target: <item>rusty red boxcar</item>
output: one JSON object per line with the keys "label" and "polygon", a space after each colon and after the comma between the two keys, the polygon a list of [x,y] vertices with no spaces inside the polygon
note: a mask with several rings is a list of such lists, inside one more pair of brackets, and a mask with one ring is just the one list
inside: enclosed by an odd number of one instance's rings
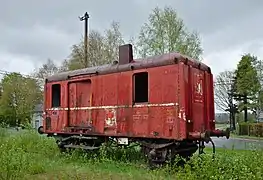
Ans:
{"label": "rusty red boxcar", "polygon": [[215,122],[213,76],[209,66],[178,53],[168,53],[157,56],[139,59],[133,59],[132,45],[127,44],[119,47],[119,60],[111,64],[55,74],[46,79],[44,95],[44,123],[39,132],[47,134],[58,138],[57,142],[60,148],[74,148],[95,149],[111,138],[115,139],[118,143],[127,145],[131,142],[137,142],[141,144],[142,148],[148,157],[151,163],[158,162],[163,163],[168,158],[168,154],[173,155],[178,154],[184,157],[190,156],[197,151],[198,147],[202,153],[204,146],[204,142],[210,142],[212,136],[225,136],[229,139],[229,130],[223,131],[215,130]]}

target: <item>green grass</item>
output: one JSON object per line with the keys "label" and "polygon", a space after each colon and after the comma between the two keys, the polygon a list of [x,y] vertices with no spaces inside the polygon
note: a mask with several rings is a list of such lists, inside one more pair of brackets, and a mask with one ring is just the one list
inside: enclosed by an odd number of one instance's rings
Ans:
{"label": "green grass", "polygon": [[133,148],[125,150],[122,149],[108,150],[103,149],[96,154],[89,154],[78,151],[76,151],[71,154],[61,154],[57,148],[54,140],[37,134],[36,132],[30,131],[11,135],[3,130],[0,130],[0,179],[6,180],[13,179],[31,179],[35,180],[42,179],[114,179],[161,179],[177,179],[182,180],[187,179],[191,180],[202,179],[245,179],[262,179],[263,173],[263,151],[254,151],[218,149],[214,161],[211,157],[211,148],[206,150],[207,154],[200,156],[195,155],[184,167],[166,167],[153,171],[148,169],[143,160],[143,156],[139,153],[137,149]]}

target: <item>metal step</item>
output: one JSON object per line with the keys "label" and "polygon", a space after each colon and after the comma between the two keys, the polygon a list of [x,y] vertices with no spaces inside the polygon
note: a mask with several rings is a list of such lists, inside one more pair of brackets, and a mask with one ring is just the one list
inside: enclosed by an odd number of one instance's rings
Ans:
{"label": "metal step", "polygon": [[99,147],[95,147],[80,145],[64,145],[65,148],[70,148],[81,149],[90,150],[94,150],[99,149]]}
{"label": "metal step", "polygon": [[82,136],[72,135],[74,136],[71,136],[61,139],[61,141],[66,141],[70,139],[85,139],[89,140],[94,139],[99,139],[96,137]]}

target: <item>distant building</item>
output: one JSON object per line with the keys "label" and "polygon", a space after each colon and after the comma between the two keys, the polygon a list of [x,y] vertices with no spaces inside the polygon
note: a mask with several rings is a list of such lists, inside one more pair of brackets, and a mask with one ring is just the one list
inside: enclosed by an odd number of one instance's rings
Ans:
{"label": "distant building", "polygon": [[229,121],[229,113],[215,113],[215,119],[216,123],[228,123]]}
{"label": "distant building", "polygon": [[32,120],[32,124],[33,128],[38,129],[38,127],[42,126],[43,122],[42,116],[43,112],[43,104],[38,104],[35,108],[33,112]]}

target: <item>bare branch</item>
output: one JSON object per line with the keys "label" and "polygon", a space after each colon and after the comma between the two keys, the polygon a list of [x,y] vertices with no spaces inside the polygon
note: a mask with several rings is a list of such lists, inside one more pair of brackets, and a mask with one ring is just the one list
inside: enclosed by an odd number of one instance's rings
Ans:
{"label": "bare branch", "polygon": [[233,72],[231,71],[223,71],[225,72],[221,72],[216,78],[216,82],[217,82],[215,86],[215,103],[218,109],[225,111],[229,106],[230,105],[229,96],[228,94],[230,89],[232,77],[233,77]]}

